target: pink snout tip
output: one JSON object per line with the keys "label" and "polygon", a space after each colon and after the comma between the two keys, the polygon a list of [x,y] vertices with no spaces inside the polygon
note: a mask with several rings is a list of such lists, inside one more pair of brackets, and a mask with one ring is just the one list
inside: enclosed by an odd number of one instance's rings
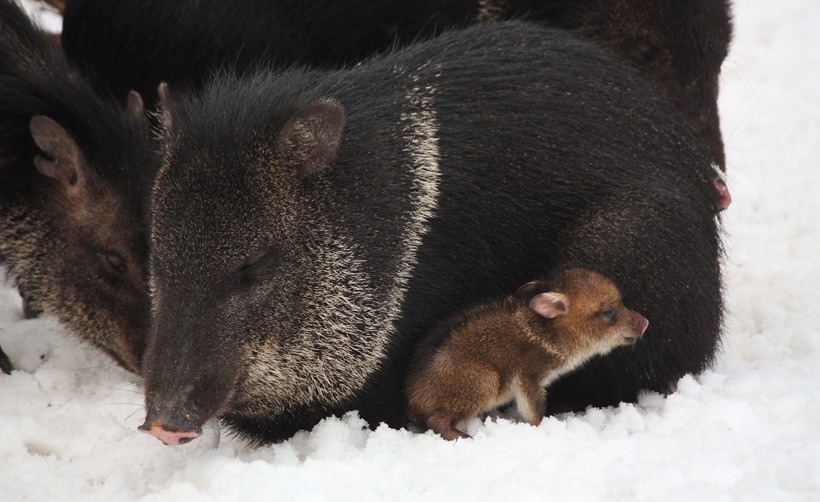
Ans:
{"label": "pink snout tip", "polygon": [[726,184],[721,178],[716,178],[713,180],[713,184],[719,195],[719,199],[718,206],[719,210],[724,210],[729,207],[732,201],[731,195]]}
{"label": "pink snout tip", "polygon": [[640,336],[642,336],[648,327],[649,323],[648,319],[636,312],[632,312],[631,317],[631,323]]}
{"label": "pink snout tip", "polygon": [[145,424],[137,428],[142,432],[143,432],[153,436],[159,439],[166,445],[179,445],[187,443],[200,436],[202,431],[198,428],[186,431],[178,430],[169,430],[163,427],[163,425],[159,423],[153,423],[149,425]]}

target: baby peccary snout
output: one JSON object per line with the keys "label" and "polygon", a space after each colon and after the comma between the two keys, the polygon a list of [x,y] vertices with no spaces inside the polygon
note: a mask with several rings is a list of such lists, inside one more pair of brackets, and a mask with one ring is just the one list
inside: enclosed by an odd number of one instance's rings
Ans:
{"label": "baby peccary snout", "polygon": [[488,411],[514,399],[519,413],[527,423],[538,426],[544,415],[546,404],[546,386],[558,377],[574,369],[595,355],[602,355],[617,347],[635,343],[648,327],[648,320],[640,314],[624,307],[618,287],[602,275],[585,269],[573,268],[561,272],[554,281],[530,282],[521,287],[515,295],[469,309],[441,324],[422,342],[411,363],[407,387],[409,419],[420,426],[432,429],[448,440],[467,437],[458,427],[482,412]]}

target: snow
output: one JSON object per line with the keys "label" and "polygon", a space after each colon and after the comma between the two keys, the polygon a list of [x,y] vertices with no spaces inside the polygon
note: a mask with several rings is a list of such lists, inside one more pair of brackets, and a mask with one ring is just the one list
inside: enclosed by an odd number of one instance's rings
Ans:
{"label": "snow", "polygon": [[19,370],[0,376],[0,500],[202,500],[296,499],[303,500],[473,500],[545,498],[556,500],[820,500],[820,289],[820,90],[820,4],[806,0],[783,0],[774,8],[764,0],[742,0],[735,5],[736,37],[723,71],[720,103],[733,203],[725,215],[727,252],[726,273],[728,316],[723,349],[715,367],[701,375],[684,377],[672,395],[645,394],[637,403],[548,418],[537,428],[501,416],[469,424],[474,439],[447,443],[436,436],[386,428],[369,431],[355,413],[329,419],[281,444],[251,449],[211,426],[200,439],[181,447],[168,447],[136,430],[143,418],[141,382],[94,350],[81,347],[51,319],[22,320],[19,296],[7,287],[0,288],[0,343]]}

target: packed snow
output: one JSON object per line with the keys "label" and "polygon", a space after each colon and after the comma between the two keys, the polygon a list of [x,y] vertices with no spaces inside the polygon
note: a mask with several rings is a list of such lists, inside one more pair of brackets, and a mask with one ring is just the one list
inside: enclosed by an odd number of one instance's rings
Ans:
{"label": "packed snow", "polygon": [[490,500],[494,499],[609,500],[820,500],[820,193],[820,4],[807,0],[785,0],[773,5],[763,0],[737,0],[735,8],[735,41],[722,73],[720,105],[728,159],[728,179],[734,202],[724,215],[727,251],[725,272],[728,313],[722,352],[712,370],[682,379],[671,396],[648,393],[636,403],[547,418],[536,428],[502,415],[469,424],[473,439],[447,442],[432,434],[380,428],[370,431],[355,413],[331,419],[280,444],[250,449],[212,424],[202,437],[183,447],[169,447],[136,430],[144,418],[141,382],[95,350],[82,347],[52,319],[23,320],[19,295],[7,286],[0,287],[0,344],[18,368],[10,375],[0,374],[0,500],[33,500],[301,500]]}

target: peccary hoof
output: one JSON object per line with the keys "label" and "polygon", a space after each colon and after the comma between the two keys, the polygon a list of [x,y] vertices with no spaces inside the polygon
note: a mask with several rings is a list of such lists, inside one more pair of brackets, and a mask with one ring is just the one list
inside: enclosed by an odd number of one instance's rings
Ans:
{"label": "peccary hoof", "polygon": [[10,361],[8,357],[0,347],[0,369],[3,373],[10,374],[11,370],[13,369]]}
{"label": "peccary hoof", "polygon": [[23,297],[22,307],[24,319],[32,319],[37,318],[43,313],[42,310],[32,306],[31,299],[27,297]]}
{"label": "peccary hoof", "polygon": [[166,445],[178,445],[185,444],[195,439],[201,435],[201,427],[196,427],[189,429],[185,429],[157,422],[149,423],[147,422],[138,428],[138,429],[159,439]]}

